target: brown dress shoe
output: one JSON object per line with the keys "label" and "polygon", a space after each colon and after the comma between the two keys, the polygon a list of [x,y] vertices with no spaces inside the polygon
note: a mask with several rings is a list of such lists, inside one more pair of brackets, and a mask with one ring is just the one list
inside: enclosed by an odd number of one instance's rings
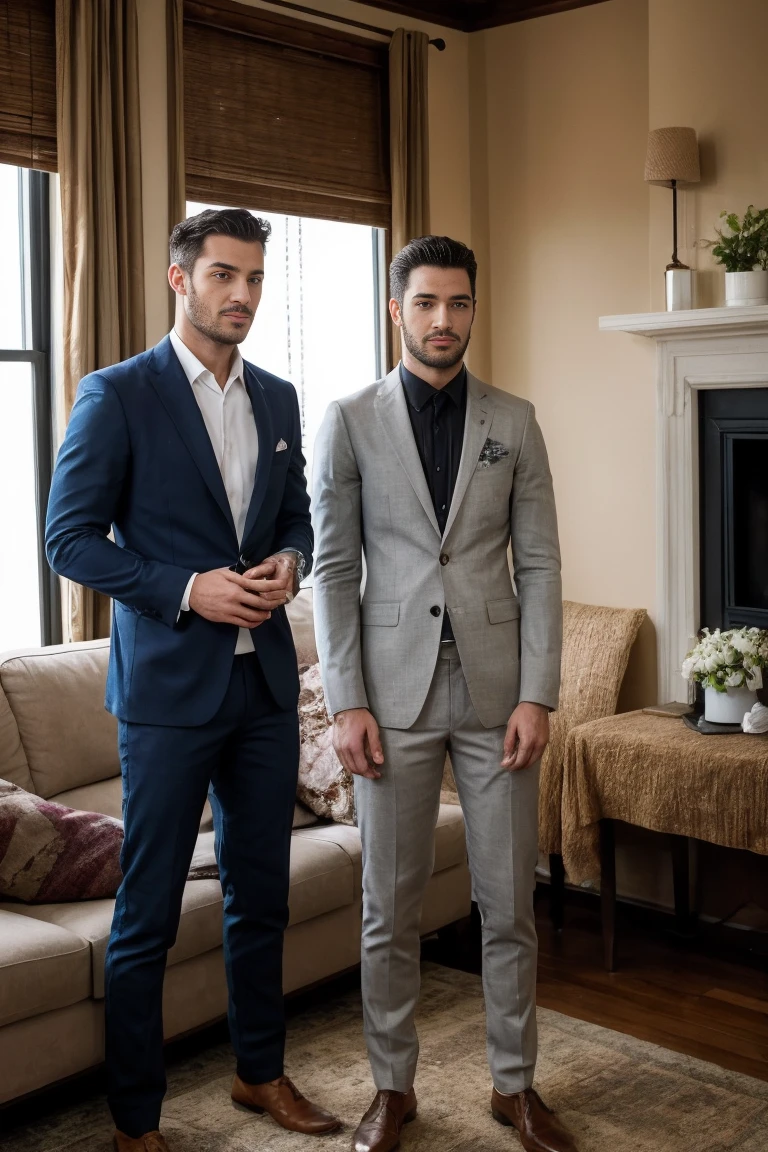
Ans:
{"label": "brown dress shoe", "polygon": [[503,1125],[516,1127],[521,1143],[526,1152],[578,1152],[572,1136],[532,1088],[519,1093],[508,1095],[501,1094],[494,1088],[492,1095],[491,1107],[493,1118]]}
{"label": "brown dress shoe", "polygon": [[417,1099],[412,1087],[409,1092],[403,1093],[390,1090],[379,1091],[370,1107],[362,1119],[353,1137],[353,1152],[391,1152],[399,1147],[402,1127],[416,1118],[417,1110]]}
{"label": "brown dress shoe", "polygon": [[288,1078],[283,1076],[273,1081],[258,1085],[247,1084],[236,1075],[234,1079],[231,1094],[232,1100],[258,1114],[266,1113],[285,1129],[309,1135],[324,1135],[337,1131],[342,1125],[341,1120],[306,1099]]}
{"label": "brown dress shoe", "polygon": [[116,1130],[113,1138],[113,1142],[116,1152],[169,1152],[168,1144],[159,1131],[155,1130],[137,1138],[133,1138],[126,1135],[119,1130]]}

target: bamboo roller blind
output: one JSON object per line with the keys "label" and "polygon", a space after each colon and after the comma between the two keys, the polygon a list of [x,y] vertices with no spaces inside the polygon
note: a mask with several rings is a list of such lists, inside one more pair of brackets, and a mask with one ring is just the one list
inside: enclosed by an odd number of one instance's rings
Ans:
{"label": "bamboo roller blind", "polygon": [[184,16],[184,70],[187,197],[206,202],[388,227],[390,223],[389,154],[387,116],[387,46],[324,27],[222,0],[186,0]]}
{"label": "bamboo roller blind", "polygon": [[0,162],[55,172],[57,165],[55,0],[0,0]]}

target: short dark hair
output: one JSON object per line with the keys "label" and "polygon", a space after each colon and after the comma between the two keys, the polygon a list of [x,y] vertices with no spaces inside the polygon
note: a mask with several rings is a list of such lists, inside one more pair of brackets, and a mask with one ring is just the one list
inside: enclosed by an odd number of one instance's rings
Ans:
{"label": "short dark hair", "polygon": [[412,270],[422,266],[465,269],[469,278],[472,298],[475,299],[477,264],[473,251],[463,243],[445,236],[430,236],[413,239],[395,256],[390,265],[390,286],[391,296],[402,306]]}
{"label": "short dark hair", "polygon": [[271,224],[244,209],[234,208],[207,209],[175,225],[170,237],[170,263],[179,265],[186,273],[191,273],[209,235],[223,235],[249,242],[259,242],[264,249],[271,234]]}

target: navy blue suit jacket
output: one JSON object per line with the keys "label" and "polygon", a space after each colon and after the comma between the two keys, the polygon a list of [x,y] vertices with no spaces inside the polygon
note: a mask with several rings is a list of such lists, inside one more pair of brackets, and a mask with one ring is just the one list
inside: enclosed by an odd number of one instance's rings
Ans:
{"label": "navy blue suit jacket", "polygon": [[[106,705],[121,721],[194,727],[214,717],[228,687],[238,630],[234,625],[210,622],[192,611],[178,614],[190,575],[234,564],[240,553],[258,562],[280,549],[296,549],[304,555],[310,569],[313,544],[297,396],[292,385],[246,363],[245,378],[258,432],[259,452],[254,486],[240,548],[220,469],[192,389],[167,336],[154,349],[82,379],[54,474],[48,506],[46,546],[49,563],[57,573],[114,598],[114,612]],[[278,705],[286,711],[296,706],[298,694],[297,658],[285,611],[281,608],[252,633],[255,649]],[[274,450],[282,439],[288,450]]]}

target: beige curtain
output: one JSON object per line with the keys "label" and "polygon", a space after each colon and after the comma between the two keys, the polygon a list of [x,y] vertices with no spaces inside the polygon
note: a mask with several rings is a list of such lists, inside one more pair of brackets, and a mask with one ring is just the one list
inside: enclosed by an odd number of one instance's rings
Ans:
{"label": "beige curtain", "polygon": [[[183,0],[166,0],[167,42],[167,96],[169,184],[168,193],[169,235],[175,224],[186,218],[186,182],[184,124],[183,28]],[[169,285],[169,326],[173,327],[175,316],[175,295]]]}
{"label": "beige curtain", "polygon": [[[141,352],[145,343],[144,274],[136,0],[56,0],[58,143],[64,276],[63,327],[63,409],[68,417],[80,378],[88,373]],[[64,639],[84,640],[109,634],[109,600],[70,582],[63,582]]]}
{"label": "beige curtain", "polygon": [[[429,151],[428,128],[428,60],[429,40],[426,33],[399,28],[394,32],[390,46],[389,62],[391,183],[392,213],[391,243],[393,256],[412,239],[429,233]],[[400,357],[399,333],[392,325],[391,364],[396,363]]]}

